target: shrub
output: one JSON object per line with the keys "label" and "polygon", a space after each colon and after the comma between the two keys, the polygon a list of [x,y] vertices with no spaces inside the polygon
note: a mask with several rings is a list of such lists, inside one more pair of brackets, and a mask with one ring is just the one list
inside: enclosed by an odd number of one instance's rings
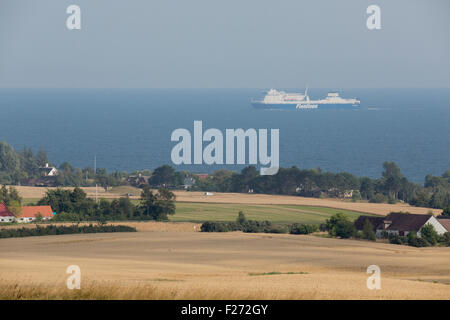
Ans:
{"label": "shrub", "polygon": [[290,234],[309,234],[315,232],[317,232],[319,229],[320,228],[316,225],[312,224],[301,224],[295,223],[291,225],[289,229]]}
{"label": "shrub", "polygon": [[409,234],[408,232],[407,241],[408,245],[416,247],[426,247],[430,245],[424,238],[418,237],[416,233],[414,232],[410,232]]}
{"label": "shrub", "polygon": [[393,197],[389,196],[387,202],[389,204],[395,204],[397,203],[397,199],[396,199]]}
{"label": "shrub", "polygon": [[397,245],[403,244],[403,243],[399,235],[395,234],[390,234],[388,238],[389,239],[389,243],[394,244],[399,244]]}
{"label": "shrub", "polygon": [[422,227],[421,232],[421,237],[425,240],[430,244],[434,246],[435,245],[437,244],[438,239],[438,235],[434,227],[430,224],[426,224],[426,225]]}
{"label": "shrub", "polygon": [[234,222],[207,222],[209,221],[205,222],[201,225],[201,231],[204,232],[224,232],[237,231],[241,230],[241,226],[238,224]]}
{"label": "shrub", "polygon": [[267,233],[272,227],[272,225],[270,221],[261,221],[249,220],[243,225],[242,226],[242,231],[248,233]]}
{"label": "shrub", "polygon": [[450,206],[448,206],[443,210],[442,215],[445,216],[450,216]]}
{"label": "shrub", "polygon": [[243,212],[241,211],[239,211],[237,221],[237,223],[241,225],[245,223],[247,221],[245,216]]}
{"label": "shrub", "polygon": [[439,237],[439,242],[443,244],[443,245],[450,246],[450,232],[447,232],[445,233]]}
{"label": "shrub", "polygon": [[339,221],[336,225],[336,236],[343,238],[349,238],[353,237],[356,233],[356,229],[353,223],[349,221]]}
{"label": "shrub", "polygon": [[345,222],[349,222],[349,220],[347,216],[342,213],[337,213],[334,215],[326,220],[326,229],[328,232],[330,236],[336,236],[336,229],[338,224],[341,223]]}
{"label": "shrub", "polygon": [[375,194],[372,198],[369,199],[370,204],[371,203],[383,203],[387,202],[387,198],[382,194],[380,193]]}
{"label": "shrub", "polygon": [[364,225],[363,224],[362,238],[365,239],[373,241],[376,241],[376,236],[374,231],[372,230],[374,229],[373,226],[368,219],[366,219]]}
{"label": "shrub", "polygon": [[279,225],[275,225],[277,226],[273,226],[267,230],[268,233],[283,234],[288,233],[288,231],[289,231],[287,226]]}
{"label": "shrub", "polygon": [[359,191],[358,190],[354,190],[356,191],[353,191],[352,198],[352,202],[355,202],[361,200],[361,195]]}

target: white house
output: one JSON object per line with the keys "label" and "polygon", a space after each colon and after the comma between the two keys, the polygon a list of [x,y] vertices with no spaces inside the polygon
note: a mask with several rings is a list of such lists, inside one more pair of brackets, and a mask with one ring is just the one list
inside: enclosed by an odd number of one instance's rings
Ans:
{"label": "white house", "polygon": [[396,234],[400,236],[405,236],[412,231],[416,232],[419,237],[421,230],[426,224],[431,224],[439,235],[441,235],[448,231],[446,229],[433,215],[423,214],[392,213],[384,219],[382,224],[379,225],[376,231],[377,236],[381,236],[381,233],[384,231],[390,234]]}
{"label": "white house", "polygon": [[383,232],[390,234],[395,234],[401,236],[405,236],[412,232],[416,232],[419,237],[421,230],[426,224],[431,224],[439,235],[441,235],[448,232],[441,220],[437,219],[432,215],[422,214],[396,213],[390,213],[387,217],[360,216],[355,222],[355,226],[358,230],[362,230],[367,219],[372,225],[377,237],[380,238]]}
{"label": "white house", "polygon": [[58,175],[58,171],[57,168],[53,167],[50,167],[48,163],[47,164],[46,162],[45,167],[41,167],[40,170],[43,171],[45,177],[46,176],[54,176]]}

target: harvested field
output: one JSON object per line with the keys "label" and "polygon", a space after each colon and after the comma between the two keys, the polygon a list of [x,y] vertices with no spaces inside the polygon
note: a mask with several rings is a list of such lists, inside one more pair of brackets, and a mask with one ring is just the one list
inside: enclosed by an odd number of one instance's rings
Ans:
{"label": "harvested field", "polygon": [[[105,299],[328,299],[450,299],[450,250],[446,248],[418,248],[362,241],[333,239],[310,236],[231,233],[216,234],[193,232],[171,231],[167,232],[140,232],[136,233],[48,236],[0,240],[0,299],[28,298],[55,299],[64,298]],[[80,266],[82,274],[81,290],[70,291],[65,288],[67,266],[74,264]],[[373,263],[381,267],[381,290],[368,290],[366,286],[366,268]]]}

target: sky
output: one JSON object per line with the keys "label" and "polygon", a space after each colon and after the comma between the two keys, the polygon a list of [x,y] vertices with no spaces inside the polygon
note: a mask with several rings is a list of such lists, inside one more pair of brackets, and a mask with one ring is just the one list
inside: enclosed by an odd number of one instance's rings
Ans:
{"label": "sky", "polygon": [[[450,0],[237,0],[0,0],[0,88],[255,88],[339,87],[343,88],[450,88]],[[367,7],[373,3],[381,7],[381,30],[370,30],[366,27]],[[73,3],[81,7],[81,30],[66,29],[67,7]]]}

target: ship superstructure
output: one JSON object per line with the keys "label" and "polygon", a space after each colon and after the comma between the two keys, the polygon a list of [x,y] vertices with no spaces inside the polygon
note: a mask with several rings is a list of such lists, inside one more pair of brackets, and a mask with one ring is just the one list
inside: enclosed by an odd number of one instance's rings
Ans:
{"label": "ship superstructure", "polygon": [[304,94],[298,93],[288,93],[284,91],[279,91],[271,88],[266,94],[262,100],[258,100],[252,101],[252,105],[256,108],[261,109],[359,109],[360,105],[360,101],[355,98],[351,99],[347,99],[340,97],[339,93],[335,92],[329,92],[327,96],[323,99],[311,100],[308,95],[308,89],[305,90]]}

